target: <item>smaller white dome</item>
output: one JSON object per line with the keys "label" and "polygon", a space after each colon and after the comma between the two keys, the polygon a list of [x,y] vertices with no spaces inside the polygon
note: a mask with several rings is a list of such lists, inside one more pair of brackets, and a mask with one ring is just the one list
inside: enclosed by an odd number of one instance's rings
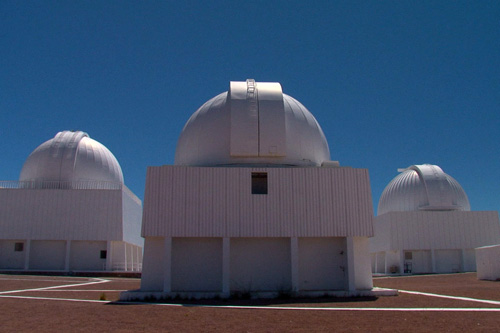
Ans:
{"label": "smaller white dome", "polygon": [[443,172],[441,168],[436,165],[425,164],[423,165],[414,165],[402,170],[397,170],[402,172],[391,181],[384,190],[379,201],[378,208],[378,215],[393,211],[415,211],[422,210],[445,211],[455,210],[466,211],[470,211],[470,204],[466,194],[462,187],[454,178]]}
{"label": "smaller white dome", "polygon": [[105,146],[89,137],[87,133],[79,131],[64,131],[59,133],[53,138],[43,143],[32,152],[24,163],[20,176],[20,181],[44,181],[67,182],[90,181],[118,182],[123,183],[123,176],[121,168],[115,157]]}

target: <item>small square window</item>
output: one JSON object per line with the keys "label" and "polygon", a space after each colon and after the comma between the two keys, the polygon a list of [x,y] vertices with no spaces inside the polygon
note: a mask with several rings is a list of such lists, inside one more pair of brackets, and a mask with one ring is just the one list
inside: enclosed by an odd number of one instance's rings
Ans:
{"label": "small square window", "polygon": [[412,252],[405,252],[405,260],[412,260]]}
{"label": "small square window", "polygon": [[22,252],[24,249],[24,243],[20,242],[16,242],[14,247],[14,251],[17,252]]}
{"label": "small square window", "polygon": [[252,194],[268,194],[268,190],[267,173],[252,173]]}
{"label": "small square window", "polygon": [[100,253],[100,259],[106,259],[107,257],[107,251],[105,250],[101,250]]}

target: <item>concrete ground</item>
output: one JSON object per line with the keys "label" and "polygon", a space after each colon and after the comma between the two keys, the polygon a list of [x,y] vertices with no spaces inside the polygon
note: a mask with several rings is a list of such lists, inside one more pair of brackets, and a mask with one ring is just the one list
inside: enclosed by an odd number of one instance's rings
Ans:
{"label": "concrete ground", "polygon": [[461,274],[374,278],[374,283],[376,287],[400,289],[399,296],[388,297],[295,299],[214,301],[177,303],[173,304],[123,303],[116,302],[121,291],[139,288],[139,280],[132,278],[94,278],[59,276],[0,275],[0,331],[88,331],[92,330],[125,332],[141,331],[191,332],[196,331],[291,332],[343,331],[347,332],[386,331],[441,331],[454,332],[458,330],[486,332],[498,332],[500,325],[500,281],[478,281],[474,272]]}

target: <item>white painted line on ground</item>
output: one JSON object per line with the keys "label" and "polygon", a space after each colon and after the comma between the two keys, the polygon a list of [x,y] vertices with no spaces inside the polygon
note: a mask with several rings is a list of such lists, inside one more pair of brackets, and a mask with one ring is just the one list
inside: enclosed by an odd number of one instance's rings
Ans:
{"label": "white painted line on ground", "polygon": [[101,279],[97,278],[93,278],[94,281],[83,283],[74,284],[62,285],[47,287],[38,288],[26,289],[16,290],[4,291],[0,292],[0,295],[5,294],[18,293],[32,291],[43,291],[53,289],[71,287],[90,285],[103,283],[110,282],[110,280]]}
{"label": "white painted line on ground", "polygon": [[69,302],[81,302],[100,303],[110,303],[110,301],[100,300],[95,300],[77,299],[57,298],[42,297],[26,296],[0,295],[0,298],[4,298],[25,299],[46,300],[71,301]]}
{"label": "white painted line on ground", "polygon": [[336,307],[290,307],[268,306],[243,306],[221,305],[202,305],[180,304],[153,303],[143,302],[116,302],[96,300],[75,299],[42,297],[3,295],[0,298],[25,299],[44,300],[79,302],[93,303],[110,304],[108,303],[131,305],[149,305],[173,307],[191,307],[210,308],[233,309],[262,310],[277,310],[326,311],[386,311],[409,312],[500,312],[500,308],[368,308]]}
{"label": "white painted line on ground", "polygon": [[[66,289],[62,290],[55,289],[51,290],[47,290],[47,292],[120,292],[129,291],[125,289],[123,290],[119,290],[95,289]],[[40,291],[45,291],[43,290],[42,290]]]}
{"label": "white painted line on ground", "polygon": [[417,295],[429,296],[433,297],[449,299],[457,300],[470,301],[484,303],[489,304],[500,305],[500,301],[488,300],[480,299],[465,297],[456,296],[442,295],[438,294],[421,292],[415,291],[399,290],[399,292]]}
{"label": "white painted line on ground", "polygon": [[[40,281],[45,282],[69,282],[73,283],[76,281],[74,280],[69,280],[51,279],[52,280],[44,279],[36,279],[18,278],[0,278],[0,280],[13,281],[31,281],[36,282]],[[85,281],[89,279],[87,278],[83,278],[79,277],[74,279],[80,279]]]}

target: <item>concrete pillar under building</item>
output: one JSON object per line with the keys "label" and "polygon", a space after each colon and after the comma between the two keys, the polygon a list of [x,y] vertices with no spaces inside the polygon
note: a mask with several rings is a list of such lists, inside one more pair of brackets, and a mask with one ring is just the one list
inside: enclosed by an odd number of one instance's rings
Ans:
{"label": "concrete pillar under building", "polygon": [[172,274],[171,270],[172,248],[172,238],[170,237],[166,237],[164,242],[164,277],[163,292],[167,292],[167,293],[171,292],[171,286]]}

